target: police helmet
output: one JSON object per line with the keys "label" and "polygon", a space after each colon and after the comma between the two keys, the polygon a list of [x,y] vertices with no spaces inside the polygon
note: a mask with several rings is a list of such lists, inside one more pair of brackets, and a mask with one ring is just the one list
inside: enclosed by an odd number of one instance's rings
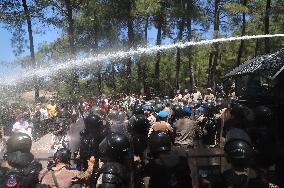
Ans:
{"label": "police helmet", "polygon": [[215,119],[211,118],[205,118],[202,122],[204,126],[204,129],[208,131],[208,132],[212,131],[216,131],[217,129],[217,124]]}
{"label": "police helmet", "polygon": [[245,115],[245,106],[241,104],[237,103],[235,104],[233,104],[233,105],[230,112],[232,116],[243,118]]}
{"label": "police helmet", "polygon": [[270,108],[269,108],[265,106],[259,106],[257,107],[253,110],[255,115],[255,118],[256,122],[261,124],[272,121],[273,117],[273,113]]}
{"label": "police helmet", "polygon": [[127,117],[126,113],[122,111],[118,111],[118,119],[116,120],[120,121],[124,121],[128,118]]}
{"label": "police helmet", "polygon": [[216,101],[216,105],[218,106],[222,106],[224,102],[224,99],[222,98],[217,98]]}
{"label": "police helmet", "polygon": [[164,111],[160,111],[158,114],[158,117],[162,119],[168,118],[169,114],[168,112],[163,110]]}
{"label": "police helmet", "polygon": [[115,162],[106,162],[102,167],[102,183],[100,186],[100,187],[105,188],[121,188],[125,186],[128,182],[127,180],[128,178],[128,174],[126,169],[122,164]]}
{"label": "police helmet", "polygon": [[134,106],[133,113],[136,115],[141,114],[145,113],[144,112],[143,108],[141,104],[137,104]]}
{"label": "police helmet", "polygon": [[71,158],[71,151],[69,149],[65,148],[61,148],[59,149],[58,149],[54,155],[53,159],[55,160],[59,160],[61,162],[65,163],[69,163]]}
{"label": "police helmet", "polygon": [[199,115],[203,113],[204,113],[204,109],[203,105],[201,105],[196,109],[195,113]]}
{"label": "police helmet", "polygon": [[206,116],[210,116],[214,115],[214,114],[216,111],[216,109],[213,103],[212,102],[208,102],[205,106],[205,114]]}
{"label": "police helmet", "polygon": [[190,106],[189,105],[185,105],[182,110],[183,112],[183,116],[191,116],[192,111],[191,110]]}
{"label": "police helmet", "polygon": [[183,110],[180,105],[175,105],[173,108],[173,114],[175,118],[178,118],[182,116]]}
{"label": "police helmet", "polygon": [[154,111],[155,113],[159,113],[162,109],[158,106],[153,106]]}
{"label": "police helmet", "polygon": [[110,110],[109,115],[108,113],[108,118],[111,120],[117,120],[118,118],[118,111],[116,110],[112,110],[114,109]]}
{"label": "police helmet", "polygon": [[254,119],[254,113],[251,109],[244,105],[238,103],[236,104],[232,107],[232,108],[230,113],[237,119],[246,120],[244,121],[252,122],[248,124],[249,127],[252,123]]}
{"label": "police helmet", "polygon": [[153,106],[149,105],[144,105],[143,108],[144,111],[152,111],[150,112],[154,111],[154,110]]}
{"label": "police helmet", "polygon": [[99,145],[99,149],[100,151],[103,156],[119,158],[123,154],[124,154],[129,151],[130,144],[129,140],[125,135],[117,133],[110,133],[105,137]]}
{"label": "police helmet", "polygon": [[161,99],[160,98],[156,98],[155,100],[155,104],[161,104]]}
{"label": "police helmet", "polygon": [[19,151],[23,153],[29,153],[31,149],[32,143],[31,137],[29,135],[22,133],[15,133],[8,139],[7,144],[7,153],[11,153],[14,152]]}
{"label": "police helmet", "polygon": [[148,132],[148,129],[150,126],[149,120],[143,115],[140,114],[140,115],[135,116],[134,121],[131,126],[132,127],[132,131],[135,133],[144,134]]}
{"label": "police helmet", "polygon": [[102,116],[104,114],[100,107],[94,107],[93,109],[92,107],[91,113],[95,115]]}
{"label": "police helmet", "polygon": [[94,114],[90,114],[86,117],[85,117],[84,121],[86,130],[88,131],[97,130],[97,128],[100,128],[103,124],[102,118],[98,115]]}
{"label": "police helmet", "polygon": [[149,140],[148,144],[149,148],[151,154],[156,154],[160,152],[166,151],[170,151],[171,149],[171,139],[169,135],[165,132],[159,131],[155,131],[157,132],[153,132],[150,137]]}
{"label": "police helmet", "polygon": [[233,128],[227,133],[226,138],[224,149],[227,158],[230,163],[237,167],[249,167],[252,163],[252,162],[254,155],[254,151],[249,137],[246,132],[241,129]]}
{"label": "police helmet", "polygon": [[139,134],[135,134],[137,135],[133,135],[132,140],[133,146],[133,150],[135,155],[140,155],[144,152],[147,147],[147,136],[146,136]]}

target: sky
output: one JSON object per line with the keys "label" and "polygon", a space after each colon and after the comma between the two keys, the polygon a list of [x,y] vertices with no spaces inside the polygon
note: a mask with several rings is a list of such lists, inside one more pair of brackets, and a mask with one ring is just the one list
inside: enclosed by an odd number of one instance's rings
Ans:
{"label": "sky", "polygon": [[[10,62],[16,60],[17,58],[13,52],[13,49],[11,44],[12,32],[6,29],[4,24],[0,23],[0,62]],[[35,49],[36,52],[40,44],[41,44],[45,42],[49,43],[54,41],[61,35],[61,31],[60,29],[49,27],[51,28],[42,28],[45,29],[45,33],[37,34],[33,33]],[[14,72],[12,71],[18,70],[20,67],[13,68],[2,65],[0,65],[0,74],[9,74]],[[22,57],[30,54],[29,50],[26,46],[25,52],[20,56]],[[28,34],[26,31],[26,37],[25,37],[28,41]]]}
{"label": "sky", "polygon": [[[0,23],[0,34],[1,32],[0,39],[0,62],[4,62],[9,64],[9,62],[16,60],[17,60],[17,58],[13,52],[13,49],[11,43],[12,36],[12,32],[6,29],[4,24]],[[58,38],[60,37],[61,33],[62,33],[60,29],[54,28],[43,28],[47,31],[46,32],[41,34],[33,34],[34,39],[35,51],[37,51],[38,47],[44,42],[45,42],[49,43],[54,41]],[[15,71],[21,70],[20,66],[13,67],[9,67],[5,65],[1,64],[0,65],[0,75],[5,75],[15,73]],[[149,41],[151,46],[155,44],[154,43],[156,36],[156,32],[153,28],[149,30]],[[26,47],[25,52],[20,56],[23,57],[30,54],[28,47]],[[26,31],[26,37],[25,37],[28,41],[28,34]],[[169,43],[168,39],[165,43]]]}
{"label": "sky", "polygon": [[[4,24],[0,23],[0,34],[1,32],[0,39],[0,62],[6,62],[6,64],[12,61],[17,60],[17,58],[13,52],[13,49],[11,44],[12,32],[6,29]],[[49,43],[54,41],[58,38],[59,38],[62,33],[60,29],[52,27],[48,27],[50,28],[40,28],[46,31],[44,32],[46,33],[36,34],[34,31],[33,35],[34,39],[35,51],[37,51],[37,50],[40,45],[41,44],[45,42]],[[19,65],[17,66],[10,67],[6,65],[0,64],[0,75],[7,75],[14,74],[21,70],[21,68]],[[154,46],[156,41],[156,36],[157,32],[155,28],[154,27],[150,27],[148,32],[148,36],[149,46]],[[20,56],[22,57],[26,56],[31,54],[30,53],[28,47],[26,47],[24,53]],[[171,43],[171,40],[167,38],[163,42],[163,44],[167,44]],[[211,32],[208,32],[204,38],[209,38],[211,37],[207,34]],[[26,32],[26,36],[25,37],[27,41],[28,39],[28,32]],[[36,27],[41,27],[37,25]]]}

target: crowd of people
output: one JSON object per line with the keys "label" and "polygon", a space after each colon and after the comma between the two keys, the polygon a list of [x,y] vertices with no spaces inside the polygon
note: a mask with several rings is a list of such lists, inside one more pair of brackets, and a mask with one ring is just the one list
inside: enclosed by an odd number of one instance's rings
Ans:
{"label": "crowd of people", "polygon": [[[187,152],[193,149],[203,148],[207,149],[220,148],[224,150],[227,160],[231,167],[220,174],[213,181],[204,181],[198,186],[203,187],[227,188],[231,187],[235,188],[276,187],[281,185],[281,157],[277,142],[277,135],[273,127],[274,115],[271,109],[265,106],[259,106],[251,108],[237,102],[234,92],[225,93],[220,85],[214,92],[211,88],[206,88],[206,93],[202,94],[196,86],[190,91],[186,89],[182,91],[178,90],[174,98],[153,96],[149,98],[139,95],[103,96],[84,98],[80,96],[76,103],[67,103],[57,100],[50,100],[48,104],[38,104],[28,113],[19,110],[12,128],[12,134],[8,140],[3,162],[0,168],[0,187],[54,187],[58,188],[77,187],[103,187],[116,188],[139,187],[188,188],[193,187],[190,165],[188,161]],[[52,145],[50,149],[54,151],[53,159],[48,163],[47,167],[42,169],[42,165],[36,161],[31,153],[32,140],[36,141],[46,134],[52,134]],[[273,165],[274,170],[270,170]]]}

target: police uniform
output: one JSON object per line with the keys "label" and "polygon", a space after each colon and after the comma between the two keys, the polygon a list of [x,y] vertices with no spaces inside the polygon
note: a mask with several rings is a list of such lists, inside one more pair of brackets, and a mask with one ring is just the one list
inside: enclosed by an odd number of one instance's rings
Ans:
{"label": "police uniform", "polygon": [[193,147],[193,143],[195,136],[198,131],[198,127],[196,123],[192,120],[189,118],[184,118],[176,121],[174,125],[176,133],[175,144],[183,146]]}
{"label": "police uniform", "polygon": [[202,95],[200,91],[196,91],[196,92],[191,94],[192,101],[198,101],[199,98],[202,98]]}
{"label": "police uniform", "polygon": [[206,95],[205,94],[204,99],[206,101],[215,101],[215,96],[211,93]]}
{"label": "police uniform", "polygon": [[156,131],[160,131],[173,132],[173,129],[169,123],[165,121],[158,121],[160,122],[155,122],[150,128],[148,136],[153,132]]}

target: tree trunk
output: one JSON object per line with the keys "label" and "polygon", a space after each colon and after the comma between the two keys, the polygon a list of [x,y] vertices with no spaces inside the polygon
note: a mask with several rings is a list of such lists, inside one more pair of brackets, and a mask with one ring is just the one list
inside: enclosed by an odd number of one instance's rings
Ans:
{"label": "tree trunk", "polygon": [[98,86],[97,84],[98,88],[98,91],[99,95],[102,95],[102,75],[100,71],[98,71]]}
{"label": "tree trunk", "polygon": [[[127,21],[128,33],[127,31],[128,37],[128,49],[131,49],[133,47],[134,41],[134,34],[133,25],[133,21],[131,17],[129,17]],[[131,70],[132,62],[130,57],[128,60],[127,69],[127,70],[126,74],[129,79],[131,76]]]}
{"label": "tree trunk", "polygon": [[[128,47],[129,51],[133,46],[134,48],[134,33],[133,18],[131,14],[132,8],[132,2],[130,1],[128,2],[127,11],[128,16],[127,19],[127,27],[128,43]],[[126,77],[130,82],[131,81],[132,71],[132,62],[131,58],[129,58],[127,59],[126,72]],[[130,93],[132,89],[131,90],[131,85],[133,85],[129,82],[128,86],[126,87],[127,89],[126,93]]]}
{"label": "tree trunk", "polygon": [[[241,63],[241,59],[244,47],[245,47],[244,44],[244,40],[241,40],[241,43],[239,48],[237,57],[236,62],[236,66],[239,66]],[[245,35],[246,23],[246,14],[247,13],[243,12],[242,17],[242,27],[241,36],[244,36]],[[247,5],[247,0],[243,0],[243,1],[242,5],[245,6]]]}
{"label": "tree trunk", "polygon": [[[236,61],[236,67],[240,65],[241,63],[241,59],[243,51],[244,47],[245,48],[244,44],[244,40],[241,40]],[[246,23],[246,14],[247,13],[243,12],[242,17],[242,27],[241,36],[244,36],[245,35]],[[240,82],[239,77],[237,77],[235,78],[235,82],[236,90],[234,91],[238,92],[235,94],[239,95],[238,91],[241,91],[241,87],[242,87]],[[243,0],[242,4],[243,6],[247,6],[247,0]]]}
{"label": "tree trunk", "polygon": [[[194,69],[193,70],[192,57],[192,48],[190,47],[189,46],[187,51],[188,55],[188,66],[189,68],[188,72],[189,80],[189,85],[188,89],[192,90],[193,86],[195,86]],[[188,41],[191,41],[192,39],[192,22],[191,15],[187,17],[187,23],[188,37]],[[187,10],[190,11],[193,6],[192,3],[192,1],[188,1],[190,2],[187,5]]]}
{"label": "tree trunk", "polygon": [[[179,48],[177,48],[176,61],[176,88],[177,90],[180,89],[179,82],[180,71],[181,63],[181,49]],[[183,17],[182,17],[180,21],[178,21],[178,42],[182,41],[182,38],[184,30],[185,21]]]}
{"label": "tree trunk", "polygon": [[259,41],[260,43],[259,39],[256,39],[255,49],[254,56],[255,57],[257,57],[259,45]]}
{"label": "tree trunk", "polygon": [[74,26],[74,22],[73,15],[72,4],[71,0],[65,0],[66,12],[68,26],[67,29],[68,36],[69,46],[70,53],[72,57],[75,55],[75,43]]}
{"label": "tree trunk", "polygon": [[[219,47],[219,46],[216,42],[214,45],[213,43],[213,48],[211,52],[212,55],[209,60],[209,72],[208,87],[215,89],[216,81],[216,69],[218,61]],[[220,0],[215,0],[214,18],[214,35],[213,37],[214,39],[218,38],[219,34],[219,30],[220,14],[220,9],[221,7]],[[211,63],[211,68],[210,65],[210,61]]]}
{"label": "tree trunk", "polygon": [[[155,86],[156,86],[155,88],[157,92],[161,92],[159,91],[160,89],[160,85],[159,81],[160,77],[160,67],[161,55],[160,51],[158,51],[156,56],[155,71],[154,75],[155,81]],[[158,21],[157,28],[157,32],[156,45],[161,45],[162,37],[162,16],[159,16]]]}
{"label": "tree trunk", "polygon": [[[32,26],[30,14],[27,4],[26,0],[22,0],[22,5],[24,9],[26,20],[28,26],[29,40],[30,46],[29,46],[31,57],[32,66],[35,70],[37,67],[37,65],[35,60],[34,47],[33,37]],[[39,96],[39,88],[38,79],[36,78],[34,78],[35,96],[35,101],[38,102]]]}
{"label": "tree trunk", "polygon": [[116,90],[116,75],[115,64],[116,63],[112,62],[112,66],[111,75],[112,82],[114,91]]}
{"label": "tree trunk", "polygon": [[[143,58],[142,65],[142,78],[143,86],[144,96],[145,94],[148,98],[149,96],[150,95],[148,86],[147,81],[147,63],[146,58]],[[149,16],[147,15],[145,20],[144,33],[144,39],[145,47],[147,47],[148,41],[148,32],[149,20]]]}
{"label": "tree trunk", "polygon": [[[264,34],[269,34],[269,17],[271,6],[271,0],[267,0],[266,3],[265,17],[264,20]],[[265,39],[265,53],[269,53],[270,51],[270,47],[269,38],[265,38],[264,41]]]}
{"label": "tree trunk", "polygon": [[[75,48],[75,31],[74,26],[73,11],[73,7],[72,0],[65,0],[66,15],[67,21],[67,30],[69,46],[69,53],[71,58],[74,58],[75,56],[76,51]],[[78,89],[79,84],[78,79],[79,81],[79,76],[76,72],[75,70],[72,70],[70,74],[70,82],[71,88],[70,93],[69,93],[73,100],[74,98],[74,94],[76,94],[79,88]]]}
{"label": "tree trunk", "polygon": [[212,63],[213,57],[213,53],[212,50],[209,54],[209,58],[208,69],[208,79],[207,86],[209,87],[211,84],[212,77],[211,79],[212,71]]}

